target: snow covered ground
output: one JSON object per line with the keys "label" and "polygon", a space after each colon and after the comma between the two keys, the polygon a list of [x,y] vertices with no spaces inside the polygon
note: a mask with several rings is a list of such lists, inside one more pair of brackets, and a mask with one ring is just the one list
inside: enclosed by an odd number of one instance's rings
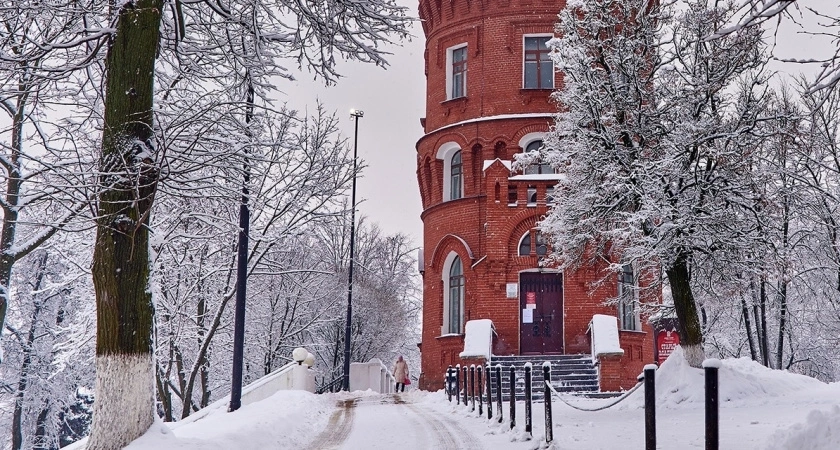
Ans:
{"label": "snow covered ground", "polygon": [[[490,421],[465,407],[448,402],[443,392],[430,393],[418,391],[384,395],[362,392],[317,395],[299,391],[282,391],[265,400],[246,406],[231,415],[220,409],[198,420],[171,424],[157,423],[147,434],[130,445],[129,450],[256,449],[459,449],[544,449],[544,411],[541,403],[534,405],[534,431],[531,440],[524,432],[524,403],[517,404],[517,426],[510,431],[506,404],[503,424],[494,421],[498,414],[494,404],[494,420]],[[828,384],[803,376],[767,369],[747,359],[724,360],[720,373],[720,441],[722,449],[826,450],[840,448],[840,384]],[[639,389],[616,406],[600,412],[584,412],[576,410],[554,399],[554,440],[549,449],[605,449],[644,448],[643,390]],[[678,350],[657,372],[657,415],[658,447],[665,449],[704,448],[703,370],[688,367]],[[589,408],[615,401],[573,398],[566,398],[571,403]]]}

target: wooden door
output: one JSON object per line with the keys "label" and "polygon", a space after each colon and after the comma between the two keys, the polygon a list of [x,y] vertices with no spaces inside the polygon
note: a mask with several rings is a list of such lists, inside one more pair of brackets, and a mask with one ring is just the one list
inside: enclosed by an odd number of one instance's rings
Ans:
{"label": "wooden door", "polygon": [[520,276],[520,354],[563,354],[563,310],[562,273],[553,273],[522,272]]}

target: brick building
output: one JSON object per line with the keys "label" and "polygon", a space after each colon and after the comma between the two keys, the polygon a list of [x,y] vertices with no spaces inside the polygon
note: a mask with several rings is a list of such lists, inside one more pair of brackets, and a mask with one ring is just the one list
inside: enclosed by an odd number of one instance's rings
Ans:
{"label": "brick building", "polygon": [[[420,120],[425,134],[417,143],[418,179],[423,207],[424,237],[422,263],[424,296],[420,388],[440,389],[447,366],[462,363],[458,354],[464,350],[464,323],[476,319],[492,319],[496,332],[492,345],[492,355],[590,354],[591,342],[588,327],[594,313],[617,316],[623,356],[605,357],[599,364],[600,389],[613,390],[631,387],[645,364],[653,361],[652,329],[638,313],[636,291],[627,287],[636,277],[630,267],[593,291],[591,284],[605,275],[605,267],[594,267],[566,274],[542,265],[541,259],[549,251],[535,223],[548,212],[547,202],[558,179],[551,166],[536,164],[520,172],[510,170],[513,154],[540,147],[558,106],[549,99],[553,90],[562,85],[562,75],[554,72],[546,44],[566,0],[419,0],[419,11],[425,36],[426,117]],[[606,299],[624,299],[616,306],[603,304]]]}

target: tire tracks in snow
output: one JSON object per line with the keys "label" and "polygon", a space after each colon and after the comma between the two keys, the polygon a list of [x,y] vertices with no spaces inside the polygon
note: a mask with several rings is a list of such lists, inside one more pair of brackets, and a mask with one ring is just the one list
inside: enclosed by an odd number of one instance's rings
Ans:
{"label": "tire tracks in snow", "polygon": [[394,403],[406,405],[410,410],[416,414],[430,427],[434,434],[435,444],[433,448],[442,449],[477,450],[483,450],[481,443],[468,431],[463,429],[455,422],[446,422],[439,419],[433,414],[423,409],[422,407],[411,404],[404,401],[396,395],[394,395]]}
{"label": "tire tracks in snow", "polygon": [[356,403],[356,399],[338,401],[338,409],[332,414],[324,431],[319,435],[316,438],[308,448],[312,450],[332,450],[340,448],[348,437],[352,429]]}

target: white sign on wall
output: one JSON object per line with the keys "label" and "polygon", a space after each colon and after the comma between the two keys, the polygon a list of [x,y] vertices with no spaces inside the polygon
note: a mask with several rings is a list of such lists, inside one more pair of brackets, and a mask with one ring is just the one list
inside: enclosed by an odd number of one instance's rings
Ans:
{"label": "white sign on wall", "polygon": [[517,298],[518,296],[518,283],[507,283],[506,286],[506,294],[507,298]]}
{"label": "white sign on wall", "polygon": [[533,314],[534,310],[532,309],[523,309],[522,312],[522,323],[533,323]]}

